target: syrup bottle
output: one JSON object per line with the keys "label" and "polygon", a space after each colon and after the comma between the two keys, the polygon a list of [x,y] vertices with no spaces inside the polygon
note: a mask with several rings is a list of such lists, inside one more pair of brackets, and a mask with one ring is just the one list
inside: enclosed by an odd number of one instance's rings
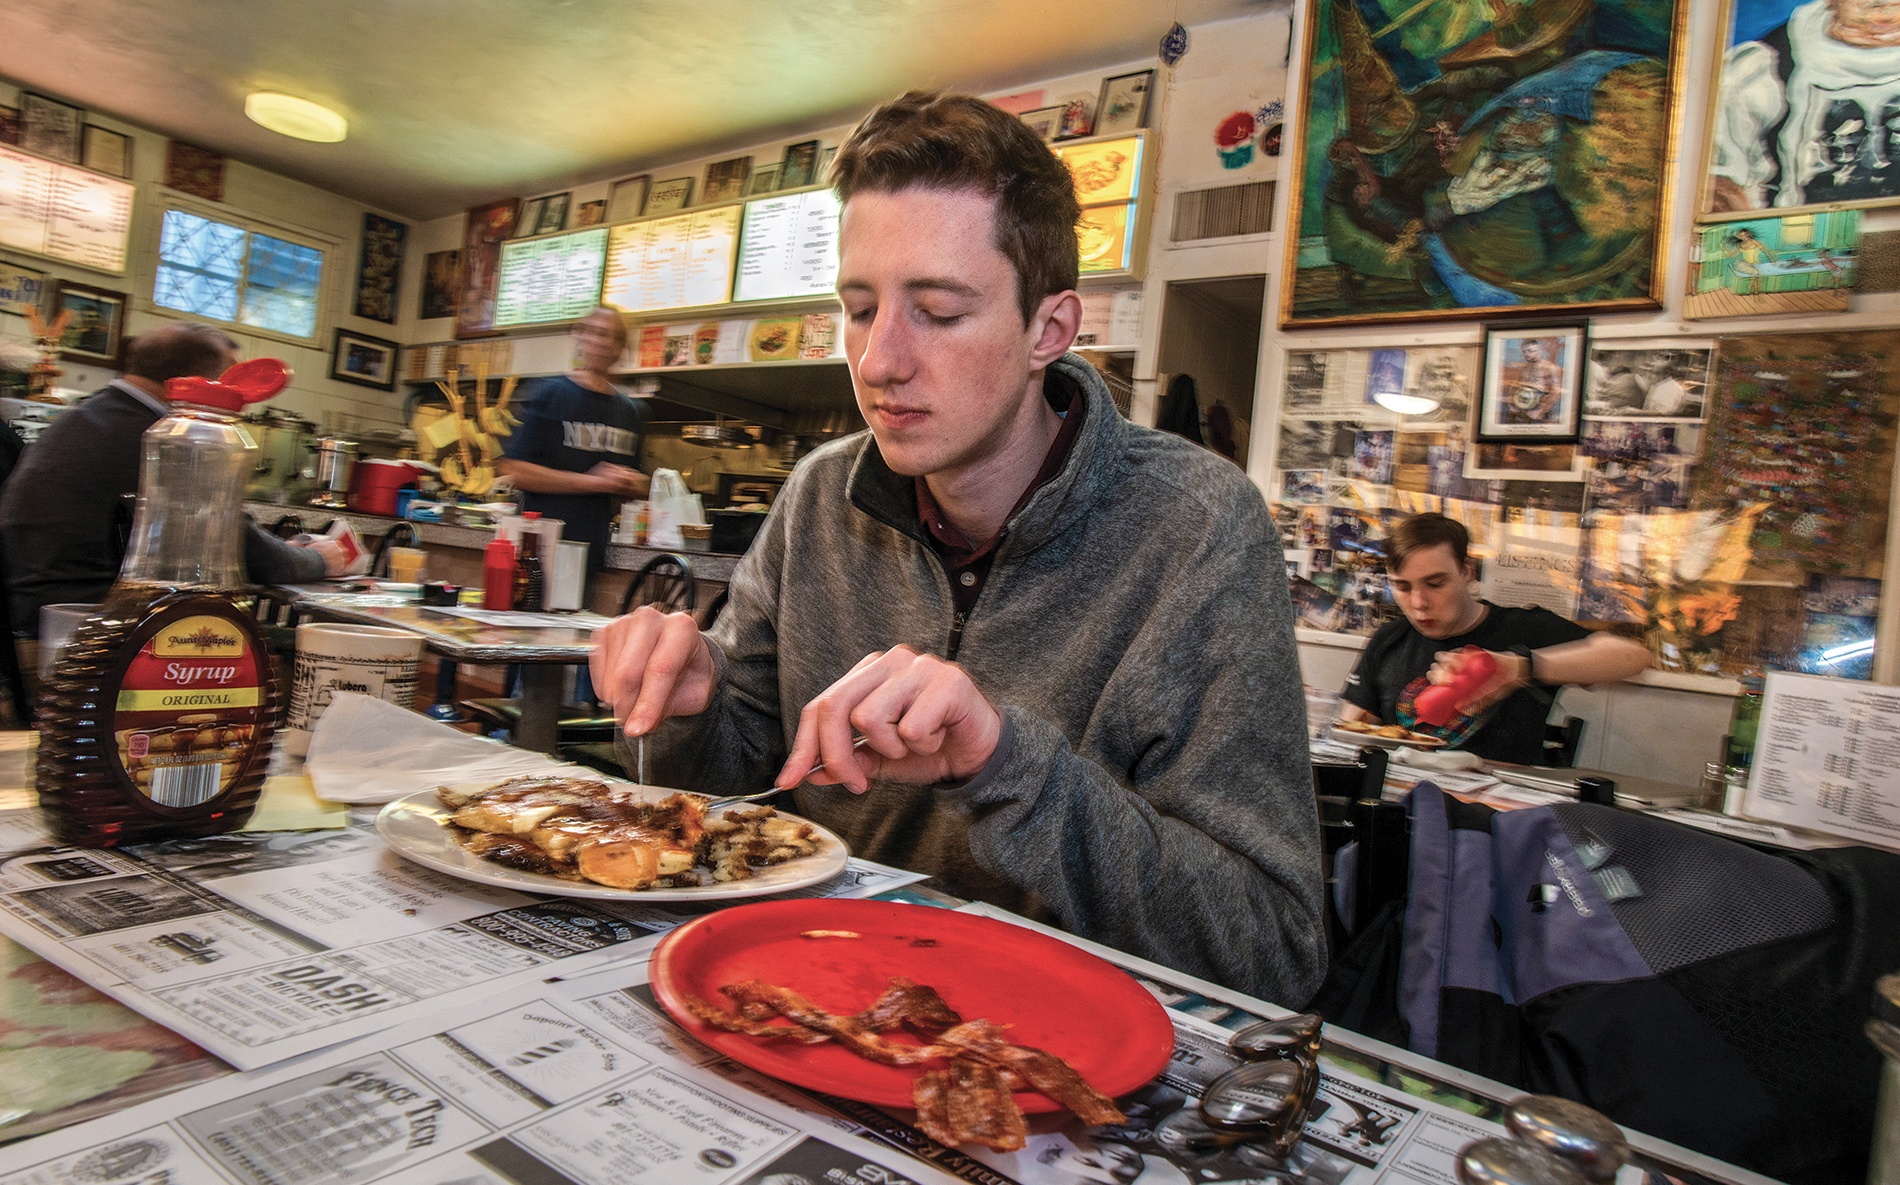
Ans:
{"label": "syrup bottle", "polygon": [[539,512],[527,512],[521,535],[521,546],[516,562],[513,586],[513,609],[538,613],[544,606],[545,576],[540,554]]}
{"label": "syrup bottle", "polygon": [[126,559],[99,612],[78,628],[46,685],[36,774],[42,809],[54,837],[67,845],[110,847],[231,831],[245,823],[255,806],[283,711],[282,690],[261,637],[242,565],[245,520],[240,503],[259,450],[234,416],[246,404],[269,398],[288,383],[288,371],[275,359],[258,359],[231,367],[215,382],[197,378],[171,379],[166,388],[174,409],[143,434],[139,494]]}

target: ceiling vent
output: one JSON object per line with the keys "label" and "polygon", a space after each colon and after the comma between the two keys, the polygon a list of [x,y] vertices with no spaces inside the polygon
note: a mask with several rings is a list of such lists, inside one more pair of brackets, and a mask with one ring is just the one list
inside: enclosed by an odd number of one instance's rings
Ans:
{"label": "ceiling vent", "polygon": [[1176,193],[1170,242],[1183,243],[1270,233],[1276,182],[1268,180],[1211,188],[1183,191]]}

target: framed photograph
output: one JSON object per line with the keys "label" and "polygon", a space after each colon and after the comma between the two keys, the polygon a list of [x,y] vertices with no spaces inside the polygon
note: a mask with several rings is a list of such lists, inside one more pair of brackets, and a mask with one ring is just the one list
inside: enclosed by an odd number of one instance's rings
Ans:
{"label": "framed photograph", "polygon": [[121,178],[129,178],[131,174],[132,139],[128,136],[89,123],[83,130],[82,164],[87,168]]}
{"label": "framed photograph", "polygon": [[71,359],[117,365],[120,356],[127,299],[125,294],[61,280],[56,283],[53,312],[55,318],[62,312],[71,312],[71,318],[60,344],[61,357]]}
{"label": "framed photograph", "polygon": [[651,215],[674,212],[687,208],[691,203],[695,178],[688,176],[661,181],[653,185],[646,199],[644,214]]}
{"label": "framed photograph", "polygon": [[50,286],[45,272],[0,262],[0,313],[26,316],[29,310],[39,311],[43,306],[45,294]]}
{"label": "framed photograph", "polygon": [[393,392],[396,378],[396,366],[399,347],[397,343],[340,328],[336,330],[329,378]]}
{"label": "framed photograph", "polygon": [[1095,134],[1105,135],[1135,130],[1146,127],[1154,69],[1105,78],[1097,108]]}
{"label": "framed photograph", "polygon": [[747,196],[753,196],[772,193],[778,188],[779,165],[775,164],[759,166],[752,171],[747,190]]}
{"label": "framed photograph", "polygon": [[0,105],[0,144],[15,146],[21,145],[23,132],[19,108],[12,106]]}
{"label": "framed photograph", "polygon": [[1706,413],[1714,344],[1710,339],[1596,340],[1589,347],[1584,406],[1584,419],[1625,418],[1700,421]]}
{"label": "framed photograph", "polygon": [[1041,108],[1025,112],[1018,118],[1046,143],[1054,140],[1060,125],[1064,108],[1059,106]]}
{"label": "framed photograph", "polygon": [[513,235],[521,213],[521,201],[515,197],[471,208],[467,213],[457,277],[455,336],[459,339],[492,335],[497,332],[493,324],[495,300],[501,244]]}
{"label": "framed photograph", "polygon": [[820,156],[816,180],[822,183],[828,183],[832,164],[839,147],[835,145],[825,148]]}
{"label": "framed photograph", "polygon": [[811,185],[815,179],[820,143],[817,139],[787,145],[780,163],[778,183],[779,189],[793,189]]}
{"label": "framed photograph", "polygon": [[530,237],[538,233],[537,229],[544,210],[549,199],[546,196],[522,200],[518,219],[512,237]]}
{"label": "framed photograph", "polygon": [[533,234],[547,234],[562,231],[566,226],[571,198],[571,191],[550,195],[540,199],[541,205]]}
{"label": "framed photograph", "polygon": [[603,199],[582,203],[576,209],[575,228],[583,228],[600,224],[604,221],[608,202]]}
{"label": "framed photograph", "polygon": [[221,154],[176,140],[168,140],[166,149],[165,186],[183,193],[217,202],[222,202],[226,159]]}
{"label": "framed photograph", "polygon": [[66,163],[79,164],[82,160],[83,110],[31,92],[22,91],[19,96],[22,131],[22,146],[28,150]]}
{"label": "framed photograph", "polygon": [[1582,323],[1552,325],[1487,326],[1476,438],[1483,443],[1566,444],[1579,439],[1588,326]]}
{"label": "framed photograph", "polygon": [[455,316],[457,301],[457,276],[461,255],[459,249],[427,253],[420,301],[419,318],[432,319]]}
{"label": "framed photograph", "polygon": [[1857,276],[1863,211],[1857,208],[1824,210],[1812,214],[1698,223],[1691,244],[1688,290],[1681,315],[1693,319],[1847,311]]}
{"label": "framed photograph", "polygon": [[351,310],[355,316],[392,324],[397,321],[397,298],[407,226],[401,222],[366,212],[363,217],[358,279]]}
{"label": "framed photograph", "polygon": [[607,203],[606,222],[616,223],[640,217],[644,209],[650,182],[650,175],[644,174],[613,182]]}
{"label": "framed photograph", "polygon": [[746,192],[746,184],[750,174],[752,157],[746,156],[708,164],[702,201],[707,204],[732,201],[743,197]]}
{"label": "framed photograph", "polygon": [[1884,81],[1870,88],[1841,84],[1847,78],[1891,79],[1895,71],[1890,26],[1869,6],[1832,4],[1817,7],[1804,0],[1727,0],[1718,27],[1722,37],[1710,96],[1713,125],[1706,143],[1700,208],[1705,219],[1794,214],[1824,208],[1900,205],[1900,180],[1889,163],[1900,150],[1900,94]]}
{"label": "framed photograph", "polygon": [[1055,136],[1057,140],[1086,137],[1094,133],[1096,111],[1096,95],[1073,95],[1066,100],[1061,109],[1062,113]]}
{"label": "framed photograph", "polygon": [[[1665,198],[1672,191],[1689,0],[1613,5],[1614,19],[1600,5],[1574,4],[1505,5],[1496,17],[1457,21],[1445,13],[1407,25],[1402,36],[1368,26],[1379,7],[1348,0],[1315,0],[1306,10],[1300,89],[1284,178],[1292,185],[1279,321],[1287,328],[1484,317],[1504,313],[1560,317],[1594,311],[1656,309],[1663,303]],[[1588,107],[1567,100],[1586,84],[1592,89]]]}

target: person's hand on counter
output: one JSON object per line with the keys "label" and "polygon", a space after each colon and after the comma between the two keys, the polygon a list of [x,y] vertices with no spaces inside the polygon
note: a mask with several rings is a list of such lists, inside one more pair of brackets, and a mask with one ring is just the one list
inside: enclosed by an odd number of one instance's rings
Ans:
{"label": "person's hand on counter", "polygon": [[323,557],[326,577],[338,577],[346,574],[351,560],[351,555],[341,543],[335,539],[321,536],[317,536],[303,542],[292,542],[292,546],[302,547],[315,552]]}
{"label": "person's hand on counter", "polygon": [[[959,664],[901,645],[888,651],[872,653],[803,708],[791,752],[775,783],[788,789],[806,780],[819,785],[842,784],[854,793],[864,793],[873,778],[918,784],[965,781],[982,771],[1001,741],[1002,716]],[[863,749],[854,748],[855,734],[867,738]],[[822,760],[825,767],[807,775]]]}
{"label": "person's hand on counter", "polygon": [[629,737],[643,735],[668,718],[704,712],[711,699],[714,671],[711,652],[690,612],[668,613],[646,604],[599,630],[588,662],[597,696],[612,708],[616,720]]}
{"label": "person's hand on counter", "polygon": [[648,475],[638,470],[607,462],[599,462],[588,471],[588,476],[599,479],[601,492],[620,497],[644,497],[649,493],[650,479]]}

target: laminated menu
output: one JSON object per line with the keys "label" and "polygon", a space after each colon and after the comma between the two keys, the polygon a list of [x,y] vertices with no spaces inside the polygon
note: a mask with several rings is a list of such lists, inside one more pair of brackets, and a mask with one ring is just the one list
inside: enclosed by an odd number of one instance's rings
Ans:
{"label": "laminated menu", "polygon": [[1888,849],[1900,850],[1900,689],[1856,680],[1773,672],[1766,676],[1763,710],[1743,811],[1750,818],[1813,830]]}
{"label": "laminated menu", "polygon": [[[115,850],[59,848],[38,827],[36,810],[0,811],[0,932],[82,980],[242,1069],[254,1069],[558,974],[569,975],[639,953],[656,936],[700,912],[691,904],[550,897],[473,883],[407,862],[388,850],[366,813],[344,830],[229,834]],[[922,878],[918,875],[856,859],[838,878],[795,895],[865,897]]]}

